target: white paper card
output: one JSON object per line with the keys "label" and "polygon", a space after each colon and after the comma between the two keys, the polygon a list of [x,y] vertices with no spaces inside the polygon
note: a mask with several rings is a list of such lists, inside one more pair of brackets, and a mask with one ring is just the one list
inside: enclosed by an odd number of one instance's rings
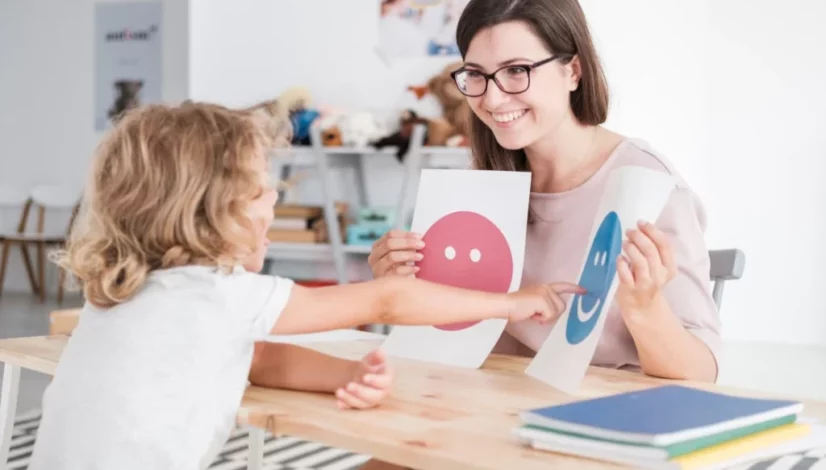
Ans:
{"label": "white paper card", "polygon": [[[425,246],[417,277],[434,282],[470,289],[505,293],[519,289],[522,274],[531,176],[528,172],[463,170],[427,170],[421,172],[411,231],[423,234]],[[492,350],[507,324],[505,319],[493,319],[469,324],[426,326],[394,326],[383,346],[388,355],[470,368],[479,368]]]}
{"label": "white paper card", "polygon": [[567,311],[561,316],[525,372],[529,375],[568,393],[576,392],[591,362],[603,329],[605,318],[619,284],[616,274],[616,259],[621,254],[625,231],[636,226],[639,219],[655,223],[675,186],[675,179],[668,174],[643,167],[627,166],[611,171],[593,225],[588,244],[589,248],[583,257],[583,265],[577,283],[589,292],[582,295],[576,294],[570,300]]}

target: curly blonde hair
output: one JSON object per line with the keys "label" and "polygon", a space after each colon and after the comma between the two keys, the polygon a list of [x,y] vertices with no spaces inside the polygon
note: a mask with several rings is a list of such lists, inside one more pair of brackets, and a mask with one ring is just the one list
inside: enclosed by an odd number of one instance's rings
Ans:
{"label": "curly blonde hair", "polygon": [[254,220],[248,212],[248,203],[268,187],[266,167],[268,154],[276,141],[282,142],[289,131],[287,120],[274,134],[271,120],[262,123],[250,110],[231,110],[217,105],[186,102],[180,106],[150,105],[130,111],[104,139],[98,147],[80,214],[64,251],[57,253],[56,261],[80,282],[86,300],[99,307],[110,307],[128,300],[143,284],[151,271],[194,264],[230,268],[256,248]]}

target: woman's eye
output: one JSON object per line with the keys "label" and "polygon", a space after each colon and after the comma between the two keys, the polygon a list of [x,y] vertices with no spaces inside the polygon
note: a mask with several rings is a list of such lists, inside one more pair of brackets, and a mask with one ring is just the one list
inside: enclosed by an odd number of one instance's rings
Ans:
{"label": "woman's eye", "polygon": [[521,66],[519,67],[512,67],[508,68],[508,74],[513,76],[514,75],[518,75],[523,74],[527,72],[526,68]]}
{"label": "woman's eye", "polygon": [[476,79],[480,77],[482,75],[477,71],[472,70],[468,70],[464,73],[466,73],[466,77],[472,79]]}

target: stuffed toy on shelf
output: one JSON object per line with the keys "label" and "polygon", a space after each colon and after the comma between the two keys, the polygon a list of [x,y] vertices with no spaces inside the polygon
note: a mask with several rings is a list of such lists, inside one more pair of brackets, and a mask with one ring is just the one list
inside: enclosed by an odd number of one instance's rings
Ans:
{"label": "stuffed toy on shelf", "polygon": [[469,146],[469,115],[470,111],[465,98],[457,88],[449,73],[461,66],[461,62],[456,62],[445,67],[424,85],[411,85],[406,90],[413,95],[413,99],[418,102],[427,97],[432,97],[436,99],[441,110],[441,116],[429,117],[423,117],[415,110],[410,108],[403,110],[400,116],[399,129],[395,132],[372,142],[373,147],[379,148],[394,146],[398,149],[396,155],[398,160],[402,162],[409,148],[412,129],[415,124],[424,124],[426,128],[424,145],[431,146],[465,147]]}

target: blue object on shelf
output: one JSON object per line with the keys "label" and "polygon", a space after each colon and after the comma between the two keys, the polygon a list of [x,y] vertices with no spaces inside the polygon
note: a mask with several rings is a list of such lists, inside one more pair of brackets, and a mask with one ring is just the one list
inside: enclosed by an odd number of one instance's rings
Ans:
{"label": "blue object on shelf", "polygon": [[371,208],[363,208],[359,210],[358,219],[358,223],[372,223],[370,224],[379,223],[388,225],[392,227],[395,225],[395,208]]}
{"label": "blue object on shelf", "polygon": [[370,223],[368,222],[361,222],[359,223],[352,224],[347,227],[347,243],[350,245],[356,245],[367,246],[371,245],[382,236],[390,230],[392,226],[388,224],[377,222]]}

